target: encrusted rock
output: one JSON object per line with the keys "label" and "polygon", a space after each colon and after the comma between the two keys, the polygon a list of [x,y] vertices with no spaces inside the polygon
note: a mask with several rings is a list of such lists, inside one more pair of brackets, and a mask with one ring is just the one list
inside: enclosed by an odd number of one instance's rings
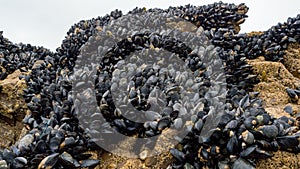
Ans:
{"label": "encrusted rock", "polygon": [[287,68],[291,74],[293,74],[295,77],[300,78],[300,44],[295,43],[290,45],[289,46],[287,50],[285,55],[284,56],[284,63]]}
{"label": "encrusted rock", "polygon": [[24,117],[26,109],[26,105],[23,99],[22,95],[23,91],[26,87],[26,84],[24,80],[19,80],[19,76],[22,73],[17,69],[15,72],[7,76],[7,78],[3,80],[0,80],[0,127],[0,134],[2,137],[0,140],[0,148],[8,147],[14,143],[18,137],[22,129],[22,118]]}
{"label": "encrusted rock", "polygon": [[10,119],[18,120],[22,120],[25,114],[26,108],[25,103],[22,96],[23,92],[23,88],[24,90],[26,88],[26,84],[25,80],[19,80],[19,76],[22,74],[19,69],[15,71],[15,72],[7,76],[7,78],[3,80],[0,80],[0,85],[2,90],[0,90],[0,117],[4,116]]}

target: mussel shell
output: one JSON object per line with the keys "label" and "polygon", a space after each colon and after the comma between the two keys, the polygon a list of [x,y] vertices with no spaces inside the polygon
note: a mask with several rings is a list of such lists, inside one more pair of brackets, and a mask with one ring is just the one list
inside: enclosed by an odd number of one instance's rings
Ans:
{"label": "mussel shell", "polygon": [[282,150],[294,152],[296,151],[297,153],[297,149],[295,149],[299,144],[299,136],[285,136],[281,137],[277,137],[276,140],[276,141],[278,145],[280,150]]}
{"label": "mussel shell", "polygon": [[78,161],[72,157],[69,153],[65,152],[63,152],[59,157],[60,161],[62,162],[63,166],[72,168],[76,168],[80,167],[80,165]]}
{"label": "mussel shell", "polygon": [[170,150],[170,152],[173,156],[174,157],[179,161],[182,162],[185,160],[185,154],[177,149],[173,148]]}
{"label": "mussel shell", "polygon": [[259,129],[265,137],[272,139],[277,137],[275,136],[278,136],[279,132],[277,127],[274,125],[263,125],[265,126],[261,126]]}
{"label": "mussel shell", "polygon": [[38,169],[44,169],[53,168],[56,164],[59,158],[59,153],[55,153],[53,154],[52,154],[46,157],[42,160],[38,166]]}
{"label": "mussel shell", "polygon": [[23,157],[16,157],[13,162],[12,165],[14,169],[20,169],[25,168],[25,167],[27,164],[27,159],[26,159]]}
{"label": "mussel shell", "polygon": [[95,167],[100,164],[100,160],[96,160],[88,159],[89,160],[84,160],[81,162],[81,166],[82,168],[91,167],[91,168]]}
{"label": "mussel shell", "polygon": [[253,165],[252,165],[247,161],[244,159],[240,158],[236,160],[233,164],[232,169],[255,169]]}
{"label": "mussel shell", "polygon": [[258,123],[258,121],[256,117],[249,117],[245,119],[244,124],[247,129],[253,129]]}

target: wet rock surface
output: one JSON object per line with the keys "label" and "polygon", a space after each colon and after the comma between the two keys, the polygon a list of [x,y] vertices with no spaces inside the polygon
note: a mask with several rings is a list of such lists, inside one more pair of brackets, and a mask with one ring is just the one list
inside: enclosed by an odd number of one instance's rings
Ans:
{"label": "wet rock surface", "polygon": [[[191,6],[171,7],[165,10],[155,9],[136,8],[124,16],[121,11],[116,10],[105,16],[79,22],[71,27],[61,45],[54,53],[46,49],[23,44],[14,44],[0,34],[0,76],[4,81],[16,76],[17,71],[29,73],[19,75],[20,81],[12,81],[26,85],[21,97],[17,94],[7,94],[0,98],[6,107],[11,108],[4,113],[3,118],[13,119],[14,125],[21,120],[15,117],[22,111],[25,101],[28,112],[23,120],[26,130],[14,145],[17,135],[2,144],[6,149],[0,149],[0,167],[6,168],[155,168],[243,168],[298,167],[300,147],[299,140],[300,135],[299,130],[299,72],[298,68],[300,35],[300,15],[272,27],[268,31],[245,34],[238,34],[240,26],[245,20],[248,7],[244,4],[235,5],[220,2],[199,7]],[[107,56],[96,58],[101,64],[97,67],[91,64],[94,58],[79,51],[95,47],[92,40],[105,39],[104,48],[109,46],[112,37],[126,33],[126,29],[117,28],[115,32],[107,31],[110,22],[128,21],[125,17],[141,14],[139,19],[146,23],[158,24],[161,20],[158,16],[152,21],[146,18],[154,12],[168,17],[175,16],[190,22],[194,26],[187,26],[181,22],[177,24],[172,22],[163,30],[153,33],[148,31],[137,34],[133,34],[113,45]],[[171,136],[173,129],[184,129],[189,133],[183,138],[177,138],[180,144],[172,145],[163,137],[154,142],[150,142],[141,153],[137,154],[138,159],[130,159],[110,154],[94,143],[98,140],[108,139],[114,144],[111,127],[122,134],[133,137],[119,142],[118,149],[129,148],[138,145],[133,138],[145,138],[166,133]],[[159,59],[151,68],[136,64],[124,65],[124,61],[131,52],[149,53],[161,57],[159,53],[163,49],[167,50],[182,59],[197,77],[197,83],[187,78],[188,72],[176,73],[184,64],[175,67],[169,66],[166,70],[157,66],[163,62]],[[120,103],[129,98],[131,103],[135,108],[146,111],[145,116],[148,121],[136,123],[130,119],[138,120],[134,116],[127,118],[123,116],[125,112],[116,108],[112,102],[111,90],[119,88],[126,87],[128,94],[115,96],[124,98]],[[150,109],[151,105],[167,104],[155,99],[156,85],[161,86],[168,102],[166,110]],[[181,39],[190,40],[191,36],[197,40],[210,39],[204,43],[209,45],[199,47],[199,51],[194,51],[183,43]],[[111,76],[118,77],[124,69],[130,72],[132,66],[138,70],[130,80],[124,78],[119,81]],[[179,91],[186,86],[198,90],[188,102]],[[214,129],[206,131],[211,135],[201,135],[201,130],[207,130],[204,125],[206,121],[215,121],[221,119]],[[215,68],[224,68],[227,83],[218,83],[214,78],[221,74]],[[164,153],[151,157],[147,157],[149,147],[154,150],[169,149]],[[92,86],[84,91],[80,87],[87,81],[74,81],[78,77],[92,80],[86,84]],[[5,136],[12,135],[16,130],[6,126],[2,127]],[[195,109],[189,113],[181,104],[181,100]],[[83,93],[74,98],[74,86]],[[85,65],[83,69],[76,67],[76,60]],[[129,59],[138,63],[142,62],[134,55]],[[88,105],[99,105],[100,113]],[[181,81],[186,82],[177,86],[169,82]],[[92,117],[91,121],[79,121],[83,117]],[[95,88],[97,100],[90,99]],[[5,92],[13,89],[8,86],[0,89]],[[1,119],[1,124],[10,123],[10,121]],[[221,62],[216,61],[215,53],[220,57]],[[191,113],[191,117],[181,116],[178,115]],[[17,106],[18,101],[24,102],[21,107]],[[164,71],[168,72],[162,79],[161,76]],[[178,32],[169,30],[178,27]],[[92,72],[97,72],[96,76],[90,76]],[[129,26],[133,30],[139,27]],[[192,33],[180,34],[180,31]],[[95,46],[101,51],[101,46]],[[224,91],[222,85],[227,85]],[[16,107],[18,111],[11,109]]]}

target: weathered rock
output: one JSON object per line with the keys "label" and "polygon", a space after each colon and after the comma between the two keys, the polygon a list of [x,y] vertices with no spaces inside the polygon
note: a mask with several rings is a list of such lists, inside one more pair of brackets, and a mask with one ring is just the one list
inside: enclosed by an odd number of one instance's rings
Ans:
{"label": "weathered rock", "polygon": [[0,89],[1,87],[0,94],[0,134],[2,137],[0,140],[0,148],[6,148],[13,144],[18,138],[23,126],[22,120],[25,114],[26,109],[26,105],[22,97],[23,89],[27,88],[24,80],[19,80],[19,76],[22,73],[18,70],[11,74],[5,79],[0,81]]}
{"label": "weathered rock", "polygon": [[259,59],[252,60],[248,62],[253,66],[254,72],[256,74],[258,74],[258,76],[261,82],[271,83],[274,82],[278,83],[286,87],[294,88],[300,85],[300,82],[298,78],[294,77],[292,73],[281,63],[280,62],[276,62],[264,61],[264,58],[262,57],[257,58]]}
{"label": "weathered rock", "polygon": [[[294,44],[289,46],[287,53],[284,57],[284,59],[287,59],[284,64],[277,62],[269,62],[264,60],[264,57],[260,57],[257,59],[248,62],[253,66],[255,73],[259,75],[261,82],[257,84],[254,88],[254,90],[260,92],[259,97],[264,101],[264,105],[265,109],[268,113],[274,117],[278,118],[284,116],[291,117],[289,113],[285,112],[284,109],[287,105],[291,106],[293,111],[298,112],[300,111],[300,103],[291,103],[288,95],[285,90],[288,87],[294,88],[299,86],[300,81],[299,77],[295,72],[293,68],[299,66],[296,62],[292,63],[295,59],[299,61],[300,55],[295,53],[300,50],[299,44]],[[295,169],[300,167],[300,155],[287,152],[277,151],[279,152],[275,152],[273,157],[268,159],[259,160],[256,167],[257,169],[270,168],[279,168],[286,169],[291,168]],[[295,52],[292,54],[290,53]]]}
{"label": "weathered rock", "polygon": [[4,116],[10,119],[15,119],[20,120],[24,117],[26,110],[26,105],[22,97],[23,91],[26,87],[26,83],[25,80],[19,80],[19,76],[22,74],[19,69],[15,71],[15,72],[7,76],[7,78],[3,80],[0,80],[0,85],[2,89],[1,91],[0,89],[0,117]]}
{"label": "weathered rock", "polygon": [[300,44],[290,44],[286,52],[286,55],[284,55],[284,64],[291,74],[293,74],[295,77],[300,78]]}
{"label": "weathered rock", "polygon": [[300,168],[300,154],[295,154],[286,152],[278,151],[279,152],[275,152],[273,157],[269,158],[270,159],[259,160],[257,164],[256,169],[274,168],[287,169],[296,169]]}

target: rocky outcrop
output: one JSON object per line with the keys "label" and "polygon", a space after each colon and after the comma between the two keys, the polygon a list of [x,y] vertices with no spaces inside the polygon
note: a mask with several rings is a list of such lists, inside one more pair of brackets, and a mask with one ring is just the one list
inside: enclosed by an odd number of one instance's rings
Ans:
{"label": "rocky outcrop", "polygon": [[[297,63],[300,61],[300,44],[290,44],[285,54],[283,63],[266,61],[263,56],[249,62],[253,67],[255,72],[258,76],[261,82],[257,84],[254,88],[254,90],[260,92],[259,96],[264,102],[264,106],[267,112],[274,117],[278,118],[284,116],[290,117],[292,116],[288,113],[283,110],[287,106],[291,106],[294,114],[300,112],[300,99],[296,103],[291,101],[286,91],[286,88],[294,88],[300,86],[300,81],[299,76],[296,72],[300,70],[299,68],[300,64]],[[279,151],[275,152],[273,157],[268,159],[260,160],[257,164],[257,169],[273,168],[292,169],[300,168],[300,155],[292,153]]]}
{"label": "rocky outcrop", "polygon": [[0,80],[0,125],[1,123],[0,132],[0,136],[3,136],[0,140],[0,148],[7,147],[11,145],[15,142],[19,135],[23,126],[22,120],[25,115],[27,108],[24,100],[22,96],[23,92],[22,90],[26,88],[26,84],[25,80],[20,80],[19,77],[22,73],[18,70],[7,76],[7,78],[3,80]]}

